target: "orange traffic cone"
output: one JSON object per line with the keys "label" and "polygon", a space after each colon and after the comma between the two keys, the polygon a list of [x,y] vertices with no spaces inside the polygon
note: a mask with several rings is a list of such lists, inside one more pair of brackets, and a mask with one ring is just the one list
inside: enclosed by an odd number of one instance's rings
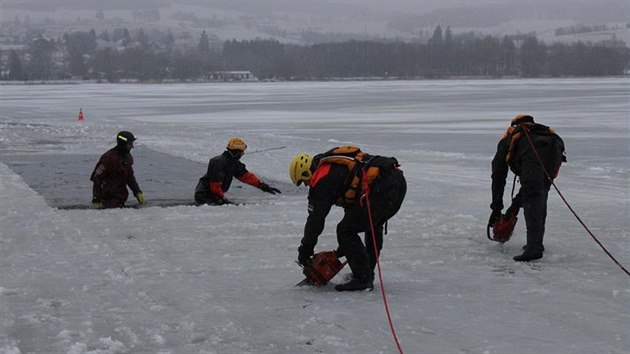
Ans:
{"label": "orange traffic cone", "polygon": [[78,115],[78,119],[76,120],[80,121],[84,121],[84,118],[83,113],[81,107]]}

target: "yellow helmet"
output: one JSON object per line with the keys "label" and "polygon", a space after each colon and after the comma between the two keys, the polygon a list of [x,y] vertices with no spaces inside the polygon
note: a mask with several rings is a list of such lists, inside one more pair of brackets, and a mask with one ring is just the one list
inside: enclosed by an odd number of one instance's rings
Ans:
{"label": "yellow helmet", "polygon": [[293,183],[298,187],[303,181],[306,185],[312,176],[311,166],[312,164],[312,156],[308,154],[304,153],[298,153],[292,160],[289,167],[289,175]]}
{"label": "yellow helmet", "polygon": [[245,142],[241,138],[237,137],[232,137],[234,138],[229,139],[228,143],[226,147],[229,150],[237,150],[243,152],[247,149],[247,146]]}

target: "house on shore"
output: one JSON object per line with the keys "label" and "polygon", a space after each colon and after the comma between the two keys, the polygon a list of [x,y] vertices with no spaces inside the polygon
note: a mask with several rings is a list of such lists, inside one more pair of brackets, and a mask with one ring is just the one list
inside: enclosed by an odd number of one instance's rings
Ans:
{"label": "house on shore", "polygon": [[258,78],[253,75],[250,71],[214,71],[205,73],[204,78],[210,81],[225,81],[229,82],[238,81],[258,81]]}

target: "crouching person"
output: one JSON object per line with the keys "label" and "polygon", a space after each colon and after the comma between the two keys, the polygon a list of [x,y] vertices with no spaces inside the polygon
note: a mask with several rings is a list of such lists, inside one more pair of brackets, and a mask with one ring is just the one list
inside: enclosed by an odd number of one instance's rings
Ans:
{"label": "crouching person", "polygon": [[258,188],[263,191],[271,194],[282,193],[279,189],[274,188],[263,182],[254,174],[246,169],[245,164],[240,161],[246,150],[247,146],[242,139],[236,137],[229,140],[225,151],[220,155],[214,157],[209,160],[207,171],[200,179],[196,187],[194,196],[195,202],[199,205],[204,204],[219,205],[231,203],[225,194],[229,189],[234,177],[242,182]]}
{"label": "crouching person", "polygon": [[[319,235],[324,231],[325,220],[334,204],[344,209],[344,216],[337,226],[336,231],[339,248],[336,252],[338,256],[345,256],[352,271],[352,278],[348,283],[337,285],[334,289],[342,291],[373,290],[374,270],[383,244],[383,229],[386,222],[397,213],[401,206],[406,193],[406,181],[395,158],[369,155],[362,152],[357,147],[345,146],[332,149],[322,154],[314,156],[304,153],[297,154],[290,163],[289,174],[293,183],[298,186],[302,183],[309,186],[308,201],[308,214],[303,236],[298,251],[298,262],[304,266],[311,262]],[[359,233],[364,233],[364,243],[360,238]],[[372,236],[371,224],[375,228]]]}

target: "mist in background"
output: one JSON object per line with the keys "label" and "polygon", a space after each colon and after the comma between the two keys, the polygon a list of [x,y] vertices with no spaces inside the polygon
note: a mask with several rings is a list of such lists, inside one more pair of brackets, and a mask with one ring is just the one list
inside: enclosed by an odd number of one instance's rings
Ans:
{"label": "mist in background", "polygon": [[294,80],[347,79],[481,77],[544,77],[624,75],[630,73],[630,2],[617,0],[593,1],[430,1],[168,1],[164,0],[146,1],[72,1],[0,0],[0,81],[90,80],[116,82],[131,80],[156,81]]}
{"label": "mist in background", "polygon": [[[455,34],[472,31],[491,35],[507,35],[534,32],[543,40],[550,40],[558,28],[582,25],[606,25],[609,30],[622,29],[614,34],[623,41],[630,18],[630,4],[623,0],[585,1],[574,0],[546,2],[536,1],[385,1],[197,1],[193,0],[175,1],[158,0],[150,1],[101,1],[97,0],[73,1],[1,0],[0,19],[3,23],[20,19],[38,23],[53,35],[63,30],[110,29],[115,26],[169,29],[175,32],[188,31],[194,34],[205,30],[221,40],[239,39],[269,38],[301,44],[294,34],[306,31],[337,35],[340,40],[354,39],[393,38],[400,40],[423,39],[423,31],[431,32],[438,24],[445,28],[450,26]],[[3,33],[8,29],[3,25]]]}

